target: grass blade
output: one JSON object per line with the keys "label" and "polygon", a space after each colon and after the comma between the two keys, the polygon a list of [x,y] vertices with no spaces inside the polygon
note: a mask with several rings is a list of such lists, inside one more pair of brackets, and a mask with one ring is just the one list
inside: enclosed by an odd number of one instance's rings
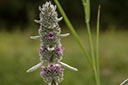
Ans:
{"label": "grass blade", "polygon": [[[100,25],[99,27],[100,23],[100,10],[101,6],[99,5],[98,9],[97,20],[97,28],[96,41],[96,58],[97,70],[97,71],[100,76],[100,67],[99,64],[100,66],[99,61],[99,37]],[[99,79],[100,79],[100,78],[99,77]]]}
{"label": "grass blade", "polygon": [[83,0],[82,0],[84,8],[85,18],[85,22],[87,26],[88,34],[90,47],[91,55],[93,67],[94,74],[96,82],[96,85],[100,85],[100,80],[99,76],[100,76],[98,72],[97,71],[97,66],[96,59],[94,53],[94,48],[93,44],[91,31],[90,26],[90,22],[89,24],[90,20],[90,0],[85,0],[87,1]]}
{"label": "grass blade", "polygon": [[81,42],[79,37],[71,23],[66,15],[59,2],[57,1],[59,0],[54,0],[59,10],[63,17],[66,24],[72,33],[80,47],[82,51],[88,62],[91,67],[92,67],[91,60],[86,51],[84,48],[84,47]]}

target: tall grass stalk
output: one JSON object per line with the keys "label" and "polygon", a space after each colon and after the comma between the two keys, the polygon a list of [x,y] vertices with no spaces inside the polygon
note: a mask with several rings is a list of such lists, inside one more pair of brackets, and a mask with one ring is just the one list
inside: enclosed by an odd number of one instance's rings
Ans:
{"label": "tall grass stalk", "polygon": [[87,26],[89,41],[90,45],[91,55],[93,67],[94,75],[95,75],[96,85],[100,85],[100,80],[99,69],[98,71],[99,67],[99,62],[98,64],[99,60],[98,58],[99,54],[98,55],[99,50],[98,52],[99,48],[98,50],[99,44],[99,15],[98,13],[97,24],[97,35],[96,42],[97,40],[96,52],[96,56],[95,58],[94,52],[94,48],[93,44],[91,31],[90,26],[90,0],[85,0],[87,1],[83,0],[82,0],[84,8],[85,18],[85,22]]}
{"label": "tall grass stalk", "polygon": [[93,67],[92,62],[91,64],[91,59],[88,55],[82,43],[81,42],[79,37],[71,23],[65,13],[63,9],[58,1],[59,0],[54,0],[56,4],[57,5],[59,10],[63,17],[65,22],[72,33],[80,47],[82,51],[88,62],[91,67]]}
{"label": "tall grass stalk", "polygon": [[99,5],[98,9],[97,20],[97,28],[96,41],[96,60],[97,70],[99,77],[99,82],[100,80],[100,67],[99,64],[100,66],[99,62],[99,58],[100,60],[99,55],[99,37],[100,25],[99,26],[100,22],[100,10],[101,6]]}

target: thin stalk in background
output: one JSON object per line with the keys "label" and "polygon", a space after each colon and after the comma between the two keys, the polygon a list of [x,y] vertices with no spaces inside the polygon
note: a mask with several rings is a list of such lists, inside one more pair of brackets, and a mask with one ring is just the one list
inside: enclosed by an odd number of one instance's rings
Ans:
{"label": "thin stalk in background", "polygon": [[90,48],[91,56],[93,64],[93,68],[95,68],[95,61],[94,48],[93,44],[91,31],[90,26],[90,22],[89,24],[90,20],[90,0],[86,0],[86,3],[85,0],[82,0],[84,8],[85,16],[85,22],[87,26],[88,35],[89,39]]}
{"label": "thin stalk in background", "polygon": [[99,79],[98,75],[99,77],[97,70],[96,65],[97,67],[96,62],[96,61],[94,53],[94,49],[92,39],[90,27],[90,24],[86,22],[87,26],[88,33],[89,39],[90,48],[92,61],[94,74],[96,82],[96,85],[100,85]]}
{"label": "thin stalk in background", "polygon": [[85,2],[86,1],[82,0],[84,8],[85,18],[85,22],[87,26],[88,35],[89,39],[90,48],[91,52],[90,50],[91,54],[91,57],[93,65],[93,69],[95,69],[95,62],[94,49],[93,45],[91,32],[90,27],[90,23],[89,25],[90,19],[90,0],[87,0],[85,4]]}
{"label": "thin stalk in background", "polygon": [[85,22],[87,26],[88,34],[90,47],[91,55],[93,67],[94,74],[96,82],[96,85],[100,85],[100,77],[98,76],[100,76],[98,72],[97,73],[97,68],[96,59],[94,53],[94,48],[93,44],[91,31],[90,26],[90,0],[85,0],[87,1],[83,0],[82,0],[84,8],[85,18]]}
{"label": "thin stalk in background", "polygon": [[99,61],[99,37],[100,25],[99,26],[100,22],[100,10],[101,6],[99,5],[98,9],[97,20],[97,28],[96,41],[96,58],[97,70],[99,77],[100,80],[100,67],[99,64],[100,66]]}
{"label": "thin stalk in background", "polygon": [[65,13],[58,0],[54,0],[54,1],[58,7],[59,10],[63,17],[65,22],[72,33],[80,47],[82,51],[88,62],[91,67],[93,67],[92,62],[91,64],[91,60],[86,51],[82,43],[81,42],[79,37],[71,23]]}

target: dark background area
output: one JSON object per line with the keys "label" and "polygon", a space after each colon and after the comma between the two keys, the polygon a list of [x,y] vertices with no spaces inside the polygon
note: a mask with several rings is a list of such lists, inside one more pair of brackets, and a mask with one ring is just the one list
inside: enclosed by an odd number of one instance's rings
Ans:
{"label": "dark background area", "polygon": [[[49,1],[47,0],[0,0],[0,29],[7,29],[10,31],[18,28],[22,30],[27,29],[32,26],[36,25],[33,20],[36,19],[38,19],[39,9],[38,11],[38,6],[43,4],[45,1]],[[91,0],[91,13],[92,17],[91,18],[91,23],[93,27],[96,24],[97,8],[100,3],[101,5],[101,25],[103,29],[106,29],[110,27],[108,26],[115,26],[117,30],[118,29],[128,29],[128,23],[127,25],[128,15],[128,0]],[[67,15],[72,22],[74,26],[84,25],[84,15],[83,8],[81,0],[59,0]],[[62,22],[60,23],[64,25],[64,23]]]}

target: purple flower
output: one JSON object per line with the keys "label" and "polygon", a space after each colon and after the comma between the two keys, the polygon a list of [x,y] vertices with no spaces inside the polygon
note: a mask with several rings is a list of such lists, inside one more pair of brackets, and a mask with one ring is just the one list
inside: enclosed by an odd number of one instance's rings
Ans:
{"label": "purple flower", "polygon": [[40,71],[40,75],[43,75],[41,76],[45,75],[46,71],[42,71],[41,73]]}
{"label": "purple flower", "polygon": [[53,32],[50,32],[49,35],[49,39],[52,40],[53,38]]}
{"label": "purple flower", "polygon": [[57,66],[56,69],[59,70],[61,69],[61,66]]}
{"label": "purple flower", "polygon": [[50,66],[50,70],[54,70],[54,65],[52,63]]}
{"label": "purple flower", "polygon": [[61,55],[63,53],[60,51],[58,51],[58,55]]}
{"label": "purple flower", "polygon": [[59,56],[60,55],[62,54],[62,48],[57,48],[57,52]]}
{"label": "purple flower", "polygon": [[57,48],[57,51],[61,51],[61,49],[59,48]]}
{"label": "purple flower", "polygon": [[59,71],[61,74],[64,70],[65,69],[60,69]]}
{"label": "purple flower", "polygon": [[50,40],[54,39],[52,38],[54,37],[49,37]]}
{"label": "purple flower", "polygon": [[64,48],[61,49],[64,51]]}

